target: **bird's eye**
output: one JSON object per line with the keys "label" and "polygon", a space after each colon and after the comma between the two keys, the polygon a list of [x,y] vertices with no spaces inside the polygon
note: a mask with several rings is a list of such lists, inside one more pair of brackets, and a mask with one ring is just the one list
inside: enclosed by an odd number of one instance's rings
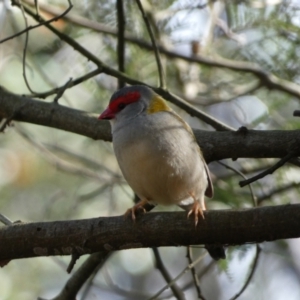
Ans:
{"label": "bird's eye", "polygon": [[125,103],[121,103],[119,104],[118,105],[118,109],[121,110],[125,108],[126,104]]}

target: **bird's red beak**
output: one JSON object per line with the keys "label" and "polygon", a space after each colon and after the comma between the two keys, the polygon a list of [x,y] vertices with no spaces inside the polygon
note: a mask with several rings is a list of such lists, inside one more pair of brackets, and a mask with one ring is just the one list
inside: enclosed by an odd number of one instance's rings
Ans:
{"label": "bird's red beak", "polygon": [[98,118],[99,119],[105,119],[109,120],[115,118],[115,114],[109,107],[107,108],[106,108]]}

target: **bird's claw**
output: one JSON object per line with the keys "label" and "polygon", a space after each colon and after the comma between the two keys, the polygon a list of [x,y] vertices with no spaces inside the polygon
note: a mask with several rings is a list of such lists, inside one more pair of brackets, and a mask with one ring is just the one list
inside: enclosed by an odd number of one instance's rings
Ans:
{"label": "bird's claw", "polygon": [[190,215],[194,214],[195,226],[196,227],[198,223],[199,219],[199,215],[202,219],[205,219],[203,211],[201,207],[200,208],[200,203],[197,201],[196,200],[193,204],[193,205],[190,211],[188,212],[187,217],[188,219],[190,216]]}
{"label": "bird's claw", "polygon": [[142,201],[138,203],[131,208],[126,211],[124,215],[126,217],[128,217],[130,215],[132,220],[135,221],[136,217],[136,215],[142,213],[146,213],[146,208],[145,210],[144,205],[148,202],[146,201]]}

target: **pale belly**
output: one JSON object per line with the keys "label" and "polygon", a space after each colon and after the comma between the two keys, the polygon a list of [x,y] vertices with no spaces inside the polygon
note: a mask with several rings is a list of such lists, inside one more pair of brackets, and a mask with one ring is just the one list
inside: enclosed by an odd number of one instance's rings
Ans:
{"label": "pale belly", "polygon": [[207,183],[206,175],[203,163],[199,153],[196,149],[197,145],[192,145],[181,140],[176,141],[185,143],[178,148],[160,141],[150,141],[144,139],[138,142],[136,141],[126,145],[126,147],[117,147],[122,150],[115,151],[119,164],[124,176],[128,183],[134,191],[142,200],[147,200],[159,204],[167,205],[176,204],[188,198],[193,194],[196,198],[203,199]]}

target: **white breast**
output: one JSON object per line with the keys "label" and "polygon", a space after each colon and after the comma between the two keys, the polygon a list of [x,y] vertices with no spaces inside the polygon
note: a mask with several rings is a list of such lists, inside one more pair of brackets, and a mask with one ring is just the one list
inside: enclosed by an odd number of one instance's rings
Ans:
{"label": "white breast", "polygon": [[127,182],[141,199],[146,199],[153,202],[166,205],[178,203],[183,200],[189,198],[191,192],[202,202],[207,185],[207,179],[203,163],[198,146],[194,138],[186,128],[186,125],[182,122],[170,112],[160,112],[155,114],[140,116],[135,118],[124,127],[113,132],[113,143],[116,156],[120,167]]}

